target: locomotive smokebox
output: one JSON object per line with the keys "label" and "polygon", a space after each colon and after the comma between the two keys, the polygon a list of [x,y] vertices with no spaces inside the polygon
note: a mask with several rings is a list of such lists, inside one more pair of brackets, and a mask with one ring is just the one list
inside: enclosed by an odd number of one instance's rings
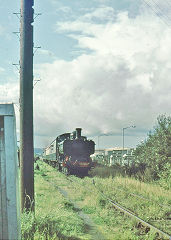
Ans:
{"label": "locomotive smokebox", "polygon": [[81,138],[81,130],[83,129],[79,128],[76,128],[76,137],[77,139]]}

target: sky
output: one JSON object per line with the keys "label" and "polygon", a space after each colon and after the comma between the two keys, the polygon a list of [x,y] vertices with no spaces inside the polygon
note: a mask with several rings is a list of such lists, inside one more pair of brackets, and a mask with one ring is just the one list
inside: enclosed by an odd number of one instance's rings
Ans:
{"label": "sky", "polygon": [[[77,127],[82,127],[82,133],[95,141],[98,148],[117,147],[122,147],[122,136],[123,128],[127,128],[124,132],[125,147],[135,147],[147,138],[148,133],[157,123],[157,117],[162,114],[171,115],[171,78],[171,2],[167,0],[65,0],[35,0],[34,9],[36,14],[41,13],[40,17],[35,14],[34,27],[34,79],[41,79],[34,87],[34,141],[35,147],[45,147],[60,134],[73,131]],[[20,8],[20,1],[0,0],[0,103],[14,102],[17,121],[17,133],[19,141],[19,74],[18,70],[19,58],[19,33],[20,23],[19,16]]]}

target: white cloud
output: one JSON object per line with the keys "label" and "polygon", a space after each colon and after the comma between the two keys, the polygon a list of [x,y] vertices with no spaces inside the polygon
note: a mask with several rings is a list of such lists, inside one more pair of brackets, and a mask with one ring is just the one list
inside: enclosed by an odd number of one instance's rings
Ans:
{"label": "white cloud", "polygon": [[170,18],[171,10],[171,2],[167,0],[165,1],[159,0],[153,1],[155,0],[150,0],[147,2],[146,0],[146,5],[150,8],[152,12],[162,19],[163,19],[164,22],[169,25],[171,24],[171,16]]}
{"label": "white cloud", "polygon": [[[162,113],[171,114],[170,106],[171,98],[170,92],[171,88],[170,76],[171,74],[171,48],[170,44],[171,34],[170,30],[160,19],[145,12],[135,18],[130,18],[126,12],[121,12],[115,15],[115,20],[107,14],[112,12],[112,8],[100,8],[79,18],[75,21],[58,23],[57,30],[69,35],[78,41],[78,50],[89,51],[86,53],[82,53],[72,61],[56,60],[52,63],[36,65],[35,73],[39,75],[42,80],[34,89],[35,121],[35,133],[43,139],[48,139],[66,131],[71,131],[77,127],[82,127],[86,133],[92,134],[112,132],[120,134],[122,127],[133,124],[142,129],[151,129],[157,116]],[[105,15],[108,22],[103,22],[97,23],[97,19],[105,19]]]}
{"label": "white cloud", "polygon": [[[70,22],[58,23],[58,30],[68,33],[72,37],[78,40],[78,47],[85,49],[92,50],[93,54],[83,54],[71,62],[61,61],[55,61],[51,64],[44,64],[37,67],[37,71],[43,80],[37,89],[35,97],[36,107],[36,112],[37,132],[46,135],[56,135],[68,129],[71,130],[80,125],[90,133],[105,132],[119,132],[122,127],[126,124],[134,123],[141,128],[150,128],[154,122],[155,118],[161,113],[170,113],[169,103],[171,99],[170,93],[171,85],[169,78],[171,71],[169,63],[171,59],[171,48],[169,42],[171,36],[170,31],[159,19],[146,13],[135,18],[136,19],[129,18],[126,12],[119,13],[115,21],[111,22],[98,24],[93,21],[93,17],[105,18],[111,10],[106,8],[100,8],[90,14],[86,14],[77,20]],[[49,125],[48,129],[44,126]]]}
{"label": "white cloud", "polygon": [[101,7],[94,9],[90,12],[87,13],[79,18],[79,20],[83,21],[98,20],[103,20],[107,21],[114,20],[115,12],[113,8],[112,7],[104,6],[102,7]]}

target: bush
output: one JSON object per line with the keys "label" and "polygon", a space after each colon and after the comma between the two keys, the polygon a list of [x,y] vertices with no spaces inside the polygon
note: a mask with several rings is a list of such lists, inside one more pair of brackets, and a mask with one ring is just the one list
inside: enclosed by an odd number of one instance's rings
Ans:
{"label": "bush", "polygon": [[167,117],[164,115],[158,117],[157,121],[157,126],[155,126],[153,132],[150,132],[146,141],[138,146],[135,152],[135,160],[132,166],[131,166],[133,174],[135,175],[139,173],[141,173],[144,179],[148,180],[146,181],[152,180],[156,180],[163,179],[167,180],[170,174],[169,170],[169,166],[171,162],[171,147],[170,149],[171,143],[171,117]]}

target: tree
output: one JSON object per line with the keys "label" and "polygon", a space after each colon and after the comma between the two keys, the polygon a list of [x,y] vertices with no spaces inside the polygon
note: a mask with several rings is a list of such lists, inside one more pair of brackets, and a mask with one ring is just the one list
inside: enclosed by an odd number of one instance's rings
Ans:
{"label": "tree", "polygon": [[169,166],[171,166],[171,116],[167,117],[164,115],[160,115],[157,119],[157,124],[154,128],[153,131],[149,132],[147,140],[143,143],[137,146],[135,153],[135,157],[134,168],[136,165],[136,171],[141,173],[147,180],[157,180],[161,178],[161,176],[163,176],[167,177],[166,170],[168,170],[168,174],[170,174],[170,170]]}

